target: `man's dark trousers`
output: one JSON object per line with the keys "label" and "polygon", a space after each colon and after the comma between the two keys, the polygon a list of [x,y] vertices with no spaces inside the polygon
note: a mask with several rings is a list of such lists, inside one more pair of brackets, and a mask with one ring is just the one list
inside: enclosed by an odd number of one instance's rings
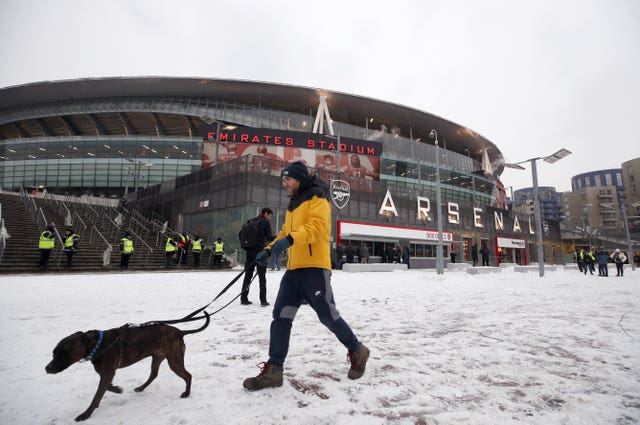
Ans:
{"label": "man's dark trousers", "polygon": [[331,271],[319,268],[304,268],[293,270],[287,270],[283,276],[273,310],[273,318],[270,328],[269,364],[282,366],[288,353],[290,333],[293,321],[300,306],[304,300],[316,313],[321,323],[327,327],[350,352],[355,352],[359,345],[357,338],[350,327],[340,315],[336,307],[330,282]]}
{"label": "man's dark trousers", "polygon": [[242,289],[241,300],[242,304],[248,302],[248,295],[250,286],[254,271],[257,268],[259,283],[260,301],[263,305],[267,302],[266,297],[266,267],[258,266],[255,263],[255,259],[258,253],[262,251],[261,249],[250,248],[246,250],[245,273]]}

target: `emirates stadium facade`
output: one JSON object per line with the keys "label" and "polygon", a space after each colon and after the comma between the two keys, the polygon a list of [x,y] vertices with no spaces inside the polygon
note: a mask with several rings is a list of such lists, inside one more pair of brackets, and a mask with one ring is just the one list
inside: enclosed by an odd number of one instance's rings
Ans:
{"label": "emirates stadium facade", "polygon": [[[382,259],[391,247],[410,246],[413,266],[433,266],[437,239],[436,192],[440,190],[445,252],[455,251],[459,260],[471,260],[471,246],[489,246],[493,265],[503,261],[525,264],[535,255],[532,219],[507,209],[504,188],[499,179],[503,162],[502,153],[493,143],[468,128],[429,113],[383,101],[320,89],[250,81],[210,79],[142,77],[90,79],[44,82],[0,89],[0,187],[4,190],[40,187],[59,194],[123,197],[167,219],[173,229],[186,228],[210,239],[222,237],[231,249],[237,247],[237,229],[265,205],[275,210],[274,231],[278,228],[288,201],[279,181],[280,170],[288,161],[302,160],[330,184],[334,211],[334,244],[343,243],[369,246],[373,262]],[[558,223],[544,223],[545,257],[549,263],[561,258]]]}

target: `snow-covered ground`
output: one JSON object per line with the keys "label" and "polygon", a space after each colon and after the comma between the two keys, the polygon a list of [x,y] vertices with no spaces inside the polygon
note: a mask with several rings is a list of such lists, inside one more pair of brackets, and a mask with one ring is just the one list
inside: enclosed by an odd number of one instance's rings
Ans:
{"label": "snow-covered ground", "polygon": [[[541,280],[536,272],[521,274],[508,269],[499,274],[473,276],[457,271],[438,276],[431,270],[378,273],[333,273],[333,285],[339,311],[372,353],[364,378],[354,381],[347,379],[346,349],[319,323],[309,306],[301,307],[293,327],[290,352],[285,367],[285,384],[280,388],[250,393],[241,388],[243,379],[259,372],[255,364],[266,360],[271,309],[258,306],[256,283],[251,292],[252,306],[241,306],[238,301],[216,314],[207,330],[186,337],[186,366],[193,376],[191,397],[180,399],[185,384],[163,362],[158,379],[140,394],[132,389],[146,380],[150,366],[150,358],[117,372],[114,383],[123,387],[123,394],[107,393],[88,422],[94,424],[466,424],[628,424],[640,422],[640,272],[627,267],[625,278],[585,276],[575,271],[548,272]],[[179,318],[211,300],[238,271],[193,272],[0,276],[0,389],[0,424],[68,424],[90,404],[99,380],[90,363],[78,363],[58,375],[45,374],[44,367],[51,359],[51,351],[60,339],[78,330],[106,329],[153,320]],[[274,299],[282,272],[269,272],[269,301]],[[239,292],[239,282],[214,305],[221,306]]]}

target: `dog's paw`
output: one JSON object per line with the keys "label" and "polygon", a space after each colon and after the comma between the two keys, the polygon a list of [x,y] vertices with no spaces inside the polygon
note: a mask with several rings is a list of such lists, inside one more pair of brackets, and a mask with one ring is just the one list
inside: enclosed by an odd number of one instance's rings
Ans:
{"label": "dog's paw", "polygon": [[190,392],[186,391],[181,394],[181,398],[188,398],[190,394]]}
{"label": "dog's paw", "polygon": [[83,421],[87,419],[91,416],[91,412],[84,412],[75,418],[75,421]]}
{"label": "dog's paw", "polygon": [[124,391],[123,390],[120,386],[111,385],[108,389],[108,391],[120,394]]}

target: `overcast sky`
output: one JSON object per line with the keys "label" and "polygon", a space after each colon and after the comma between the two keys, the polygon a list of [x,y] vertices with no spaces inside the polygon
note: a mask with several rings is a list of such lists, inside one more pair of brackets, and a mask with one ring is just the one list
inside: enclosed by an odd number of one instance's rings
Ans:
{"label": "overcast sky", "polygon": [[[620,167],[624,161],[640,157],[640,138],[637,130],[640,119],[640,2],[635,0],[538,0],[525,2],[508,0],[460,1],[405,0],[356,2],[325,0],[321,2],[282,1],[144,0],[70,1],[0,0],[3,21],[0,27],[0,87],[50,80],[141,75],[246,79],[322,88],[401,104],[443,117],[473,130],[498,145],[508,163],[550,155],[563,146],[574,153],[554,165],[538,162],[539,184],[569,190],[571,176],[589,171]],[[517,188],[532,186],[529,165],[525,171],[506,170],[501,177],[505,185]]]}

